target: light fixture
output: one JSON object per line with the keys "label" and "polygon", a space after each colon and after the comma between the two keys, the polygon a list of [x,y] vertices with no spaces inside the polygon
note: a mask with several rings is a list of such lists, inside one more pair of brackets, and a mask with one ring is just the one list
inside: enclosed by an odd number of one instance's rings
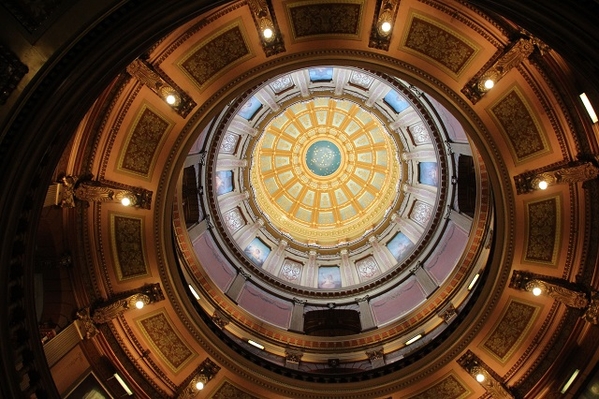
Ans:
{"label": "light fixture", "polygon": [[190,283],[188,286],[192,294],[196,300],[200,300],[200,296],[199,295]]}
{"label": "light fixture", "polygon": [[576,369],[572,374],[568,380],[564,385],[561,390],[560,393],[563,394],[568,390],[578,375],[580,371],[579,369]]}
{"label": "light fixture", "polygon": [[484,82],[484,88],[488,90],[492,89],[494,87],[495,83],[492,79],[486,79]]}
{"label": "light fixture", "polygon": [[468,286],[468,290],[470,290],[474,287],[480,276],[478,272],[473,278],[469,285]]}
{"label": "light fixture", "polygon": [[118,373],[115,373],[113,376],[119,383],[125,391],[126,391],[127,395],[131,396],[134,394],[122,378]]}
{"label": "light fixture", "polygon": [[583,93],[579,95],[593,123],[597,123],[599,120],[593,107],[591,103],[586,94],[587,93]]}
{"label": "light fixture", "polygon": [[547,189],[548,185],[548,182],[544,180],[541,180],[538,184],[538,188],[542,190],[543,190]]}
{"label": "light fixture", "polygon": [[206,358],[190,375],[186,381],[185,385],[179,386],[177,399],[190,399],[198,397],[198,391],[203,390],[206,386],[215,376],[220,369],[220,366],[216,365],[213,361],[208,358]]}
{"label": "light fixture", "polygon": [[199,391],[203,389],[208,381],[208,377],[206,375],[202,374],[201,374],[194,378],[194,385],[195,389]]}
{"label": "light fixture", "polygon": [[274,34],[273,30],[271,28],[267,27],[262,31],[263,37],[267,40],[269,40],[273,38]]}
{"label": "light fixture", "polygon": [[539,287],[534,287],[532,291],[533,295],[536,296],[540,296],[542,293],[542,289]]}
{"label": "light fixture", "polygon": [[385,21],[381,23],[380,28],[381,32],[384,34],[388,34],[391,30],[392,26],[390,22],[386,21]]}
{"label": "light fixture", "polygon": [[172,94],[168,94],[165,99],[168,104],[170,105],[174,105],[176,102],[176,96]]}
{"label": "light fixture", "polygon": [[113,190],[116,191],[114,198],[116,201],[120,201],[121,205],[129,207],[130,206],[136,206],[138,202],[136,195],[133,191],[129,190],[117,190],[119,191]]}
{"label": "light fixture", "polygon": [[266,348],[261,344],[252,340],[248,340],[247,343],[261,350],[263,350]]}
{"label": "light fixture", "polygon": [[142,309],[144,306],[145,305],[143,301],[141,300],[137,300],[139,301],[136,301],[135,305],[137,309]]}
{"label": "light fixture", "polygon": [[479,372],[475,377],[478,382],[481,383],[485,381],[485,376],[484,374]]}
{"label": "light fixture", "polygon": [[411,338],[407,341],[406,340],[405,345],[409,345],[417,341],[422,338],[422,334],[419,334]]}

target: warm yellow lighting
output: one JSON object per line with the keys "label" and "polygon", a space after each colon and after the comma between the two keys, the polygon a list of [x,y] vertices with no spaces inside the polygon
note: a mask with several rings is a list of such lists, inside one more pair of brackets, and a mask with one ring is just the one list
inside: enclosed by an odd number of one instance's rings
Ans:
{"label": "warm yellow lighting", "polygon": [[126,383],[118,373],[116,373],[113,375],[125,391],[126,391],[127,395],[132,396],[133,394],[133,393]]}
{"label": "warm yellow lighting", "polygon": [[422,334],[418,334],[407,341],[404,343],[407,345],[409,345],[413,343],[422,338]]}
{"label": "warm yellow lighting", "polygon": [[270,28],[265,28],[262,33],[263,33],[264,38],[268,40],[269,39],[271,39],[274,35],[274,33],[272,29]]}
{"label": "warm yellow lighting", "polygon": [[534,287],[532,291],[533,295],[536,296],[540,296],[542,293],[542,289],[538,287]]}
{"label": "warm yellow lighting", "polygon": [[476,380],[480,383],[484,382],[485,381],[485,377],[484,374],[480,373],[478,373],[475,378],[476,378]]}
{"label": "warm yellow lighting", "polygon": [[389,33],[391,30],[392,26],[390,22],[386,21],[381,24],[381,31],[384,33]]}
{"label": "warm yellow lighting", "polygon": [[261,350],[264,350],[265,348],[264,346],[252,340],[248,340],[247,342],[251,345]]}
{"label": "warm yellow lighting", "polygon": [[196,290],[195,290],[191,284],[188,285],[188,286],[192,294],[196,300],[200,300],[200,297]]}
{"label": "warm yellow lighting", "polygon": [[166,98],[166,102],[171,105],[174,105],[176,103],[177,99],[175,95],[171,94],[168,94]]}
{"label": "warm yellow lighting", "polygon": [[139,300],[135,303],[136,308],[138,309],[142,309],[144,306],[145,305],[143,301]]}
{"label": "warm yellow lighting", "polygon": [[473,278],[468,287],[468,290],[470,290],[474,287],[480,276],[478,273],[473,277]]}
{"label": "warm yellow lighting", "polygon": [[485,89],[489,90],[493,88],[495,83],[492,79],[487,79],[484,83],[484,85]]}
{"label": "warm yellow lighting", "polygon": [[585,93],[583,93],[579,95],[593,123],[597,123],[599,120],[593,107],[590,101]]}
{"label": "warm yellow lighting", "polygon": [[562,394],[564,394],[570,387],[578,375],[580,371],[581,370],[576,369],[572,374],[568,380],[564,385],[560,392]]}
{"label": "warm yellow lighting", "polygon": [[198,381],[197,383],[196,381],[195,388],[198,390],[202,390],[204,387],[204,383],[202,381]]}
{"label": "warm yellow lighting", "polygon": [[125,206],[129,206],[131,205],[131,201],[130,198],[126,197],[123,197],[121,200],[121,204]]}
{"label": "warm yellow lighting", "polygon": [[548,185],[549,184],[545,181],[543,180],[541,181],[540,181],[538,185],[539,189],[543,190],[547,189]]}

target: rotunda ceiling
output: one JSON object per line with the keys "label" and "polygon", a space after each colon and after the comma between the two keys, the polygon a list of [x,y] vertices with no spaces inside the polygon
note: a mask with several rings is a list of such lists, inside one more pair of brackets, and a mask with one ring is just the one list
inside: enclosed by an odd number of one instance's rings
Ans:
{"label": "rotunda ceiling", "polygon": [[267,124],[251,156],[250,176],[253,193],[260,211],[282,234],[287,235],[296,242],[326,247],[352,241],[362,236],[365,232],[380,224],[395,202],[400,185],[401,172],[397,145],[381,122],[368,111],[347,100],[338,100],[327,97],[318,97],[287,106]]}
{"label": "rotunda ceiling", "polygon": [[[404,344],[409,338],[425,331],[427,343],[446,329],[450,322],[430,317],[449,307],[464,309],[472,295],[467,284],[478,271],[474,264],[484,262],[490,251],[477,249],[470,231],[484,232],[492,221],[492,211],[470,208],[471,217],[451,216],[444,211],[450,206],[459,209],[456,186],[458,162],[469,158],[473,174],[485,167],[457,120],[442,106],[415,87],[385,74],[349,67],[316,65],[271,77],[225,106],[202,138],[208,147],[206,186],[202,199],[215,227],[199,241],[190,236],[196,256],[184,261],[193,264],[187,271],[191,286],[213,285],[218,289],[201,292],[210,299],[202,304],[207,314],[217,311],[232,321],[226,328],[238,345],[248,348],[247,339],[271,343],[260,356],[269,361],[280,362],[290,348],[301,348],[306,354],[302,361],[302,371],[317,372],[330,356],[331,345],[344,350],[346,362],[367,362],[364,344],[342,336],[355,334],[384,336],[388,359],[401,359],[421,346]],[[489,197],[480,195],[487,181],[479,177],[461,185],[477,192],[478,204],[488,204]],[[332,317],[341,324],[327,328],[318,327],[320,314],[331,316],[338,310],[346,316]],[[449,142],[461,147],[460,152],[452,152]],[[475,250],[476,256],[465,259],[466,252]],[[212,253],[213,261],[205,261],[207,253]],[[183,245],[188,240],[180,236],[178,242]]]}

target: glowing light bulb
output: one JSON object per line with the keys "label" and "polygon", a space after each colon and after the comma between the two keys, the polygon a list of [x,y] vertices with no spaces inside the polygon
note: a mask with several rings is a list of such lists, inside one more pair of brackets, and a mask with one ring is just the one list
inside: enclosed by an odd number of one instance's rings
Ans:
{"label": "glowing light bulb", "polygon": [[543,190],[547,189],[548,185],[549,184],[545,181],[540,181],[538,185],[539,189]]}
{"label": "glowing light bulb", "polygon": [[534,287],[532,291],[533,295],[536,296],[540,296],[542,293],[542,289],[538,287]]}
{"label": "glowing light bulb", "polygon": [[135,303],[136,308],[138,309],[142,309],[144,306],[145,305],[143,301],[139,300]]}
{"label": "glowing light bulb", "polygon": [[389,33],[390,32],[392,27],[390,22],[386,21],[381,24],[381,31],[385,33]]}
{"label": "glowing light bulb", "polygon": [[166,102],[171,105],[174,105],[176,103],[177,99],[175,95],[171,94],[168,94],[166,98]]}
{"label": "glowing light bulb", "polygon": [[476,380],[480,383],[484,382],[485,378],[485,377],[482,373],[478,373],[476,376]]}
{"label": "glowing light bulb", "polygon": [[270,28],[265,28],[263,31],[263,35],[265,39],[271,39],[273,37],[274,33],[272,29]]}
{"label": "glowing light bulb", "polygon": [[495,83],[492,79],[487,79],[484,83],[484,85],[485,89],[489,90],[493,88]]}
{"label": "glowing light bulb", "polygon": [[198,381],[197,383],[196,381],[195,388],[198,390],[202,390],[204,387],[204,383],[202,381]]}
{"label": "glowing light bulb", "polygon": [[131,205],[131,201],[130,198],[126,197],[125,197],[121,199],[121,204],[125,206],[129,206]]}

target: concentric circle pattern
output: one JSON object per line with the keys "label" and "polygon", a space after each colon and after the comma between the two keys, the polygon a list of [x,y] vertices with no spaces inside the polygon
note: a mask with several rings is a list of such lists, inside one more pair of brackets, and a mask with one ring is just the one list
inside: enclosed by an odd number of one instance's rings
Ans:
{"label": "concentric circle pattern", "polygon": [[271,119],[254,149],[250,171],[251,181],[257,203],[263,213],[276,228],[299,242],[324,246],[330,246],[356,239],[381,222],[397,195],[400,185],[399,148],[378,118],[355,102],[316,96],[308,101],[296,102]]}

